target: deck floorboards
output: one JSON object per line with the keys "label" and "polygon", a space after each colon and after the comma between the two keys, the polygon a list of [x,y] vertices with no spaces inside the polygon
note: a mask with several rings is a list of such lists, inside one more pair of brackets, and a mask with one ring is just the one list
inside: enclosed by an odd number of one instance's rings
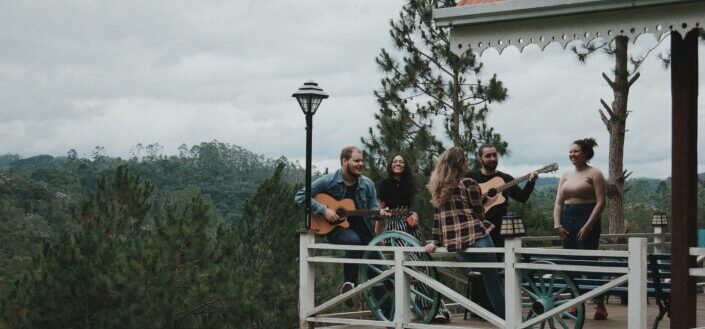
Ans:
{"label": "deck floorboards", "polygon": [[[612,297],[607,306],[609,315],[607,320],[593,320],[592,317],[594,313],[594,305],[590,304],[586,305],[586,320],[583,329],[594,329],[627,328],[627,306],[620,304],[618,298]],[[449,326],[483,329],[488,328],[496,328],[487,322],[476,320],[464,320],[462,314],[455,314]],[[697,296],[697,327],[705,327],[705,294],[699,293]],[[654,320],[658,313],[658,308],[654,303],[651,297],[647,306],[649,329],[651,328]],[[659,323],[659,328],[666,329],[670,328],[670,320],[667,316]],[[356,329],[369,328],[360,326],[345,326],[345,328]]]}

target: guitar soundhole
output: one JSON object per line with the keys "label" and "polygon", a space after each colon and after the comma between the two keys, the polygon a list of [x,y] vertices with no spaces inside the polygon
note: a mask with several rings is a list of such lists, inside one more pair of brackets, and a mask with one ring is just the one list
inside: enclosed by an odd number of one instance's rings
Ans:
{"label": "guitar soundhole", "polygon": [[340,219],[338,222],[342,222],[345,217],[346,217],[346,213],[344,209],[341,208],[336,210],[336,213]]}
{"label": "guitar soundhole", "polygon": [[497,190],[495,188],[491,188],[493,189],[488,190],[487,195],[489,197],[495,197],[497,194]]}

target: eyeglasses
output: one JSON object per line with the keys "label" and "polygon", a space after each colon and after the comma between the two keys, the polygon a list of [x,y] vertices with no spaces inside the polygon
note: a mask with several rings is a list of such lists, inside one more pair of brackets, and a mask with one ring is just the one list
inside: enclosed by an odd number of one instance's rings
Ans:
{"label": "eyeglasses", "polygon": [[394,164],[403,164],[405,163],[404,160],[395,160],[391,162]]}

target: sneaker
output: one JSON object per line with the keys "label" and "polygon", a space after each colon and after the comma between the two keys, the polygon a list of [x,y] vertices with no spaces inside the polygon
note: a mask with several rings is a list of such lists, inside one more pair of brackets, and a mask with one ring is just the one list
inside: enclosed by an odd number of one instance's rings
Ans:
{"label": "sneaker", "polygon": [[603,320],[607,319],[608,315],[608,313],[604,304],[602,303],[598,303],[596,309],[594,316],[594,320]]}
{"label": "sneaker", "polygon": [[[341,290],[341,294],[343,294],[353,289],[355,285],[351,282],[346,282],[342,285]],[[353,300],[353,298],[349,298],[344,301],[344,304],[349,307],[353,307],[355,306]]]}
{"label": "sneaker", "polygon": [[439,311],[430,322],[435,323],[445,324],[450,322],[450,317],[451,319],[450,313],[446,311]]}

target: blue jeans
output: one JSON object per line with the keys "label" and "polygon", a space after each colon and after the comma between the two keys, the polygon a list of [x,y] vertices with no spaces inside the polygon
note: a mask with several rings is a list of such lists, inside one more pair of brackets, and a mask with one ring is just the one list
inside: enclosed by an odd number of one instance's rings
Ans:
{"label": "blue jeans", "polygon": [[[368,230],[366,225],[360,220],[350,220],[350,228],[345,229],[340,227],[335,229],[327,235],[327,239],[331,244],[354,245],[367,245],[373,237],[372,233]],[[345,263],[343,267],[344,280],[347,282],[351,282],[357,285],[358,272],[359,270],[358,264]],[[362,258],[363,252],[346,250],[345,253],[345,258],[353,258],[357,259]]]}
{"label": "blue jeans", "polygon": [[596,223],[590,231],[586,239],[582,240],[577,240],[578,233],[588,220],[596,204],[594,203],[588,203],[584,204],[564,204],[562,208],[561,217],[561,225],[569,232],[568,236],[563,240],[563,249],[582,249],[593,250],[598,249],[599,243],[599,239],[601,232],[601,219],[598,217]]}
{"label": "blue jeans", "polygon": [[[494,314],[502,318],[505,318],[505,300],[502,288],[498,269],[494,268],[478,268],[477,271],[481,273],[487,295],[492,306]],[[462,260],[468,262],[496,262],[497,258],[495,254],[491,253],[466,253],[460,252],[459,254]],[[489,235],[475,241],[475,242],[471,247],[475,248],[492,247],[494,246],[492,240]]]}
{"label": "blue jeans", "polygon": [[[563,249],[570,249],[597,250],[599,246],[599,240],[601,232],[601,218],[597,218],[596,222],[585,240],[578,240],[577,236],[579,231],[587,222],[596,204],[597,203],[586,203],[584,204],[564,204],[562,208],[560,223],[569,233],[567,237],[563,240]],[[604,300],[604,295],[594,297],[593,301],[600,303]],[[591,279],[598,279],[602,277],[598,274],[593,275],[584,276]],[[579,259],[593,260],[597,260],[597,257],[579,257]]]}

